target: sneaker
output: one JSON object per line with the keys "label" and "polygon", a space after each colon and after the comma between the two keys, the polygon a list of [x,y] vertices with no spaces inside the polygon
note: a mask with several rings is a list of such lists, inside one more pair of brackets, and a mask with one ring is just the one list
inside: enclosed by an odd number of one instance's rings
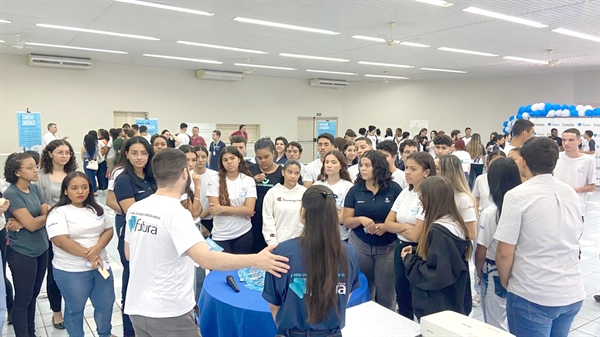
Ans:
{"label": "sneaker", "polygon": [[478,307],[481,306],[481,299],[480,295],[475,295],[472,299],[472,304],[474,307]]}

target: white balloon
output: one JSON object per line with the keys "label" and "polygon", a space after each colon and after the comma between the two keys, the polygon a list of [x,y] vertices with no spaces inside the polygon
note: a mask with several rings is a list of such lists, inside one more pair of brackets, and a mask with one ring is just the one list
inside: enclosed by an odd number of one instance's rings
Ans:
{"label": "white balloon", "polygon": [[526,112],[522,114],[522,118],[526,120],[529,120],[530,118],[530,114]]}
{"label": "white balloon", "polygon": [[536,107],[534,111],[544,110],[543,109],[543,105],[541,105],[538,103],[536,103],[535,106]]}
{"label": "white balloon", "polygon": [[570,117],[570,111],[566,110],[563,110],[562,115],[562,117]]}
{"label": "white balloon", "polygon": [[577,105],[576,108],[577,111],[582,111],[580,110],[586,111],[582,109],[584,109],[584,106],[582,105]]}
{"label": "white balloon", "polygon": [[550,110],[547,114],[547,117],[552,118],[556,116],[556,114],[554,110]]}
{"label": "white balloon", "polygon": [[511,133],[512,131],[512,126],[510,125],[506,127],[506,129],[507,133]]}
{"label": "white balloon", "polygon": [[585,117],[585,111],[578,111],[578,116],[581,117]]}
{"label": "white balloon", "polygon": [[594,108],[590,105],[586,105],[584,108],[584,112],[588,110],[592,110]]}

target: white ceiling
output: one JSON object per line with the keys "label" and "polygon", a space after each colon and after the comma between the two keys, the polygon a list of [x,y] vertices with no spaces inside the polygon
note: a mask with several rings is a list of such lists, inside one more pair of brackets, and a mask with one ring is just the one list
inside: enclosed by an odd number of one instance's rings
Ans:
{"label": "white ceiling", "polygon": [[[202,16],[103,0],[0,0],[0,18],[14,22],[0,25],[0,50],[0,54],[26,55],[30,53],[67,56],[90,57],[92,61],[185,69],[206,69],[240,71],[245,69],[232,64],[236,62],[298,68],[296,71],[257,69],[251,75],[300,78],[305,79],[317,77],[361,81],[380,81],[380,79],[366,78],[364,74],[384,74],[408,77],[413,80],[537,74],[596,70],[600,69],[600,43],[554,33],[551,29],[564,28],[596,36],[600,35],[600,1],[563,0],[450,0],[456,5],[444,8],[409,0],[379,1],[328,0],[266,1],[181,1],[153,0],[159,3],[216,13],[211,17]],[[12,48],[15,33],[20,33],[23,41],[125,51],[128,55],[119,55],[42,47],[18,50]],[[232,21],[237,16],[337,31],[341,35],[333,36],[255,25]],[[156,37],[161,41],[150,41],[37,27],[36,22]],[[391,46],[350,38],[351,35],[390,36],[389,22],[397,22],[394,39],[429,44],[431,48],[419,48],[399,45]],[[544,23],[548,28],[536,28],[468,13],[461,10],[470,6]],[[176,40],[182,40],[267,51],[266,56],[177,44]],[[143,57],[144,53],[223,61],[222,66]],[[507,55],[541,60],[548,59],[547,49],[555,50],[551,56],[561,61],[553,67],[501,59]],[[351,59],[345,63],[293,59],[282,57],[278,53],[290,53]],[[488,57],[439,51],[437,47],[448,47],[492,53],[501,57]],[[414,70],[361,65],[356,61],[365,61],[413,65]],[[306,69],[330,70],[359,73],[355,76],[307,73]],[[463,70],[468,74],[441,73],[424,71],[421,67]]]}

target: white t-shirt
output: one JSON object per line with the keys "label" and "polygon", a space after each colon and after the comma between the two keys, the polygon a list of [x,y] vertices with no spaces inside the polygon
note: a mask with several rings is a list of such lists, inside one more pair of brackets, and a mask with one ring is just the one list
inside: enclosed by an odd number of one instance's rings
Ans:
{"label": "white t-shirt", "polygon": [[468,137],[463,137],[462,140],[464,141],[465,145],[465,146],[471,141],[471,137],[467,138]]}
{"label": "white t-shirt", "polygon": [[[568,157],[565,152],[561,152],[554,171],[554,177],[555,177],[573,188],[582,187],[587,185],[596,183],[596,166],[594,156],[583,155],[577,158]],[[578,193],[585,208],[588,193]]]}
{"label": "white t-shirt", "polygon": [[106,157],[107,159],[112,158],[114,158],[116,155],[116,151],[114,148],[113,144],[113,140],[114,139],[110,138],[107,144],[107,145],[109,148],[109,150]]}
{"label": "white t-shirt", "polygon": [[194,261],[185,254],[187,250],[204,240],[194,223],[190,212],[183,208],[178,199],[154,194],[133,204],[127,212],[127,224],[125,232],[125,242],[129,243],[130,257],[130,276],[125,309],[125,313],[129,315],[138,315],[154,318],[165,318],[176,317],[186,314],[195,307],[194,286]]}
{"label": "white t-shirt", "polygon": [[47,132],[43,137],[42,146],[45,148],[48,144],[54,140],[58,139],[58,137],[54,134],[50,133],[52,132]]}
{"label": "white t-shirt", "polygon": [[443,226],[456,236],[464,240],[466,238],[465,234],[456,221],[448,216],[445,216],[433,222]]}
{"label": "white t-shirt", "polygon": [[583,300],[586,295],[580,268],[579,251],[580,246],[579,239],[583,231],[583,208],[581,202],[573,188],[549,174],[544,174],[533,177],[507,192],[504,197],[502,212],[494,238],[500,242],[515,245],[514,260],[507,290],[534,303],[545,306],[565,306]]}
{"label": "white t-shirt", "polygon": [[514,149],[515,147],[509,144],[510,143],[505,143],[504,149],[503,150],[507,156],[509,154],[510,150]]}
{"label": "white t-shirt", "polygon": [[357,179],[357,177],[360,171],[359,164],[354,164],[348,168],[349,176],[350,174],[350,178],[354,183]]}
{"label": "white t-shirt", "polygon": [[404,171],[403,171],[399,169],[395,169],[397,170],[393,172],[391,176],[392,180],[393,181],[399,184],[402,188],[402,189],[406,189],[409,188],[409,184],[406,182],[405,175]]}
{"label": "white t-shirt", "polygon": [[[392,206],[391,211],[396,212],[396,221],[399,223],[404,223],[408,224],[415,225],[417,221],[417,215],[422,212],[422,205],[419,199],[419,195],[414,190],[410,190],[407,188],[402,190],[402,191]],[[400,232],[397,235],[399,239],[405,242],[412,242],[412,241],[403,236]]]}
{"label": "white t-shirt", "polygon": [[494,238],[498,223],[497,214],[498,209],[496,205],[492,203],[492,205],[484,209],[481,214],[478,221],[478,229],[477,244],[481,245],[487,248],[486,254],[486,258],[494,261],[497,259],[495,258],[498,242]]}
{"label": "white t-shirt", "polygon": [[318,176],[320,175],[322,167],[323,167],[323,163],[320,158],[317,159],[307,164],[302,172],[302,178],[303,182],[315,182],[318,180]]}
{"label": "white t-shirt", "polygon": [[[473,200],[468,194],[460,192],[455,192],[454,195],[455,203],[457,207],[459,213],[463,219],[464,222],[467,223],[472,222],[477,220],[477,215],[475,209]],[[417,214],[416,218],[420,220],[425,220],[425,213],[424,211]]]}
{"label": "white t-shirt", "polygon": [[[348,192],[352,186],[355,186],[350,182],[346,180],[342,179],[335,184],[331,185],[325,181],[326,182],[320,181],[315,182],[315,185],[322,185],[327,187],[332,190],[333,193],[337,196],[336,201],[336,206],[338,211],[343,208],[345,198]],[[340,236],[343,241],[349,239],[351,230],[340,224]]]}
{"label": "white t-shirt", "polygon": [[[252,227],[251,220],[245,216],[223,215],[215,215],[213,218],[213,228],[211,233],[213,240],[220,241],[230,240],[238,238],[250,231]],[[231,207],[237,207],[244,206],[247,198],[257,198],[256,184],[253,178],[240,173],[237,179],[231,180],[226,177],[226,181]],[[219,175],[214,175],[210,180],[207,188],[206,197],[219,197]]]}
{"label": "white t-shirt", "polygon": [[455,152],[451,153],[460,159],[463,171],[463,172],[467,173],[470,172],[470,165],[472,161],[470,154],[466,151],[453,151]]}
{"label": "white t-shirt", "polygon": [[[111,228],[112,224],[105,208],[103,215],[98,216],[93,208],[79,208],[72,205],[65,205],[54,209],[47,217],[46,228],[50,239],[57,236],[64,235],[68,235],[70,239],[76,242],[83,247],[88,248],[92,247],[97,244],[101,235],[107,228]],[[53,267],[59,270],[70,272],[82,272],[92,270],[85,258],[72,255],[53,244],[54,257],[52,261]],[[105,248],[99,253],[103,261],[109,261]]]}
{"label": "white t-shirt", "polygon": [[179,133],[176,137],[180,140],[180,144],[176,147],[178,148],[183,145],[189,145],[190,143],[190,136],[185,133]]}
{"label": "white t-shirt", "polygon": [[262,209],[263,221],[263,228],[262,232],[266,243],[270,244],[282,242],[300,236],[304,227],[300,219],[300,211],[302,204],[302,197],[307,188],[297,184],[294,188],[290,189],[280,184],[276,184],[273,188],[269,189],[264,198]]}
{"label": "white t-shirt", "polygon": [[114,185],[116,180],[118,176],[124,172],[124,167],[121,167],[114,169],[112,173],[110,174],[110,178],[108,182],[107,189],[110,191],[114,191]]}
{"label": "white t-shirt", "polygon": [[[218,176],[218,172],[208,169],[201,175],[200,174],[201,178],[200,199],[203,210],[203,212],[210,207],[207,195],[206,195],[208,188],[209,183],[214,176]],[[213,219],[213,215],[209,214],[202,220],[208,220]]]}
{"label": "white t-shirt", "polygon": [[489,185],[487,177],[487,172],[477,177],[474,186],[473,193],[472,191],[474,197],[479,198],[479,204],[478,209],[480,213],[488,207],[494,204],[490,192]]}

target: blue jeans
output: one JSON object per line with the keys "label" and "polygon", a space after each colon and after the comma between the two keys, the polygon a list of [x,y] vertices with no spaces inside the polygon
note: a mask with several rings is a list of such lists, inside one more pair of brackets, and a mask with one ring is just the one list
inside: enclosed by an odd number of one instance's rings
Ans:
{"label": "blue jeans", "polygon": [[564,337],[568,336],[571,325],[575,317],[581,308],[583,300],[569,305],[553,307],[539,305],[529,301],[519,296],[509,292],[507,296],[506,308],[509,328],[510,332],[518,337]]}
{"label": "blue jeans", "polygon": [[99,337],[109,337],[111,334],[112,325],[111,325],[112,311],[115,300],[114,287],[114,281],[111,269],[109,278],[105,279],[97,270],[92,270],[84,272],[67,272],[53,268],[55,280],[63,296],[65,302],[64,325],[70,337],[84,337],[84,332],[83,328],[84,322],[84,311],[87,299],[90,299],[94,308],[94,317],[97,327],[97,333]]}
{"label": "blue jeans", "polygon": [[88,160],[85,160],[83,164],[84,171],[85,173],[91,181],[92,187],[91,185],[92,190],[94,193],[97,192],[98,188],[97,186],[96,177],[98,170],[91,170],[87,169]]}

